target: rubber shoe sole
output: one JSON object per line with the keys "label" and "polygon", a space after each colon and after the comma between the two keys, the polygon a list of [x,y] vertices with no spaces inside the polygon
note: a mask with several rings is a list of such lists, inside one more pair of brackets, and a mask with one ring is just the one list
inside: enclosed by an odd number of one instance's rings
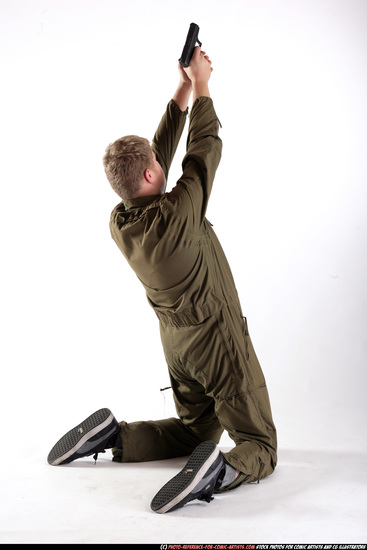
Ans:
{"label": "rubber shoe sole", "polygon": [[91,415],[81,423],[67,433],[54,445],[49,454],[47,460],[50,465],[60,465],[69,463],[76,459],[102,452],[107,448],[111,448],[112,444],[108,442],[120,433],[120,427],[114,416],[109,409],[104,408],[97,411]]}
{"label": "rubber shoe sole", "polygon": [[193,452],[183,469],[174,477],[160,489],[153,499],[150,506],[153,511],[159,513],[164,513],[175,510],[183,506],[188,502],[195,499],[210,501],[212,497],[218,476],[224,466],[224,459],[219,449],[215,443],[211,441],[207,441],[200,444]]}

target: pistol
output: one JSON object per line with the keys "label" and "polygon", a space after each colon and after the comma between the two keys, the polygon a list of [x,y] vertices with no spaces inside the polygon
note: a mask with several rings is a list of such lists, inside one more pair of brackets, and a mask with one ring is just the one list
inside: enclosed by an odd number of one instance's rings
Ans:
{"label": "pistol", "polygon": [[203,44],[198,40],[199,27],[196,23],[191,23],[189,29],[184,47],[179,62],[182,67],[188,67],[194,51],[194,49],[197,43],[201,46]]}

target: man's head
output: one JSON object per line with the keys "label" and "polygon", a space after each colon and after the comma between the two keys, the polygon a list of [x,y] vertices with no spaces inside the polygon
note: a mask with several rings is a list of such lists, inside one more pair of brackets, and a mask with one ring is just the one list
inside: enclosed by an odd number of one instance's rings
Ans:
{"label": "man's head", "polygon": [[103,162],[107,178],[115,192],[123,199],[129,199],[141,196],[160,194],[164,193],[166,186],[166,180],[162,168],[156,159],[148,140],[134,135],[130,135],[121,138],[109,145],[103,158]]}

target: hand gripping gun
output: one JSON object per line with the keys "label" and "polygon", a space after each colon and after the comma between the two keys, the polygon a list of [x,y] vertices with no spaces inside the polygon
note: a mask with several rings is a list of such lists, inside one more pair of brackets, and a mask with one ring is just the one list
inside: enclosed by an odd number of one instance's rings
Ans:
{"label": "hand gripping gun", "polygon": [[194,49],[197,43],[201,46],[203,44],[198,40],[199,27],[196,23],[191,23],[189,29],[184,47],[179,62],[182,67],[188,67],[194,51]]}

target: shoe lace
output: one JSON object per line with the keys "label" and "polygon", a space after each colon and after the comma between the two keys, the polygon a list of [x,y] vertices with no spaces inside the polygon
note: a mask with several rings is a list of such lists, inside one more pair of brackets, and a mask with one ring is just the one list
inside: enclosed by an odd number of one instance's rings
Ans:
{"label": "shoe lace", "polygon": [[99,452],[100,453],[104,453],[107,451],[103,450],[100,450],[96,452],[95,453],[93,456],[94,461],[95,459],[95,464],[97,461]]}
{"label": "shoe lace", "polygon": [[94,459],[96,463],[98,456],[99,453],[105,453],[107,448],[108,449],[109,449],[113,447],[115,443],[116,437],[116,433],[112,434],[110,438],[105,442],[103,447],[96,450],[93,455],[93,459]]}
{"label": "shoe lace", "polygon": [[214,500],[213,494],[213,490],[212,492],[201,495],[198,498],[197,496],[197,500],[204,501],[208,502],[209,503],[213,500]]}
{"label": "shoe lace", "polygon": [[197,496],[197,500],[205,501],[209,503],[214,499],[213,494],[221,485],[225,474],[225,468],[222,468],[222,469],[219,473],[215,483],[210,487],[208,491],[202,494],[198,497]]}

